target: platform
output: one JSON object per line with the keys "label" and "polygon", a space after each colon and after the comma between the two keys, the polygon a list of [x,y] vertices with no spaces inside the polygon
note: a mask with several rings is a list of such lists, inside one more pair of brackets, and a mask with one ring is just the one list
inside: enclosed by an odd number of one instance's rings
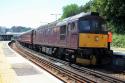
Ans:
{"label": "platform", "polygon": [[14,51],[8,46],[8,42],[6,41],[0,41],[0,83],[64,83],[58,79],[44,70],[40,68],[31,62],[24,58],[20,55],[18,54]]}
{"label": "platform", "polygon": [[116,55],[125,56],[125,48],[116,48],[112,47],[111,49],[113,50],[113,54]]}

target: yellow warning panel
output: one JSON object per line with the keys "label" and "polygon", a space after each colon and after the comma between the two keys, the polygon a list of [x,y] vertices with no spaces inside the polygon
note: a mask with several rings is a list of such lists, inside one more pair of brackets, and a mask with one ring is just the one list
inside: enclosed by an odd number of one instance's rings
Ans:
{"label": "yellow warning panel", "polygon": [[10,64],[8,62],[3,52],[3,47],[4,47],[2,42],[0,42],[0,83],[19,83],[17,82],[16,81],[16,76],[15,72],[12,68]]}
{"label": "yellow warning panel", "polygon": [[108,35],[104,34],[92,34],[86,33],[88,34],[84,33],[80,33],[79,36],[79,47],[87,47],[91,48],[89,47],[97,48],[101,48],[99,47],[103,48],[107,48],[107,43]]}

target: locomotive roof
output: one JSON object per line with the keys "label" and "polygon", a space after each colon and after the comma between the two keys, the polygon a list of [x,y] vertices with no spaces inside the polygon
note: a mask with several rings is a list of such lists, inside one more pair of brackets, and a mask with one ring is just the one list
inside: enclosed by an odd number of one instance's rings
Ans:
{"label": "locomotive roof", "polygon": [[79,19],[79,18],[91,15],[99,16],[99,13],[95,12],[90,12],[86,13],[82,12],[82,13],[69,17],[62,20],[55,21],[44,25],[42,25],[36,29],[38,29],[38,30],[42,28],[45,28],[57,26],[66,25],[66,24],[74,21]]}
{"label": "locomotive roof", "polygon": [[91,12],[85,13],[83,12],[74,16],[69,17],[57,23],[57,26],[66,25],[64,24],[69,23],[79,19],[79,18],[91,15],[99,16],[99,13],[95,12]]}

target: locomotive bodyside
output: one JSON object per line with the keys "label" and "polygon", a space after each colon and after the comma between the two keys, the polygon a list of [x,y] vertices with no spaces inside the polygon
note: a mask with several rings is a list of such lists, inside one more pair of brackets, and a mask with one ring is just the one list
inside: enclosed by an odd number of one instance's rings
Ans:
{"label": "locomotive bodyside", "polygon": [[78,32],[76,27],[76,30],[72,30],[72,31],[66,26],[72,27],[68,24],[69,25],[56,26],[56,24],[53,26],[48,27],[49,25],[48,26],[44,26],[39,28],[34,31],[33,40],[33,44],[43,46],[58,47],[62,48],[66,48],[77,49],[78,45],[77,44]]}

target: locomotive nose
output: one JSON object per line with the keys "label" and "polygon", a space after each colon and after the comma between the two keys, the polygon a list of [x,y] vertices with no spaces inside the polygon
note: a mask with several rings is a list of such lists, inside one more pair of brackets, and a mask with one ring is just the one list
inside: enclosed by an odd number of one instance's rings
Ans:
{"label": "locomotive nose", "polygon": [[95,41],[99,41],[99,37],[97,36],[95,36]]}

